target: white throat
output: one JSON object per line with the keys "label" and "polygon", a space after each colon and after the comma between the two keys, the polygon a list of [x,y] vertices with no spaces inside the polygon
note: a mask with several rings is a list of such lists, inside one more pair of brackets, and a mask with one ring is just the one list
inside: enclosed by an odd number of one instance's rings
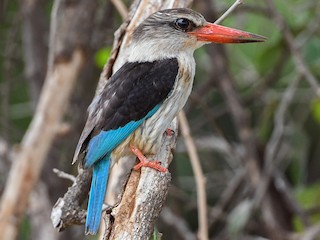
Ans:
{"label": "white throat", "polygon": [[179,51],[173,47],[168,46],[166,43],[151,41],[143,41],[136,44],[132,44],[128,49],[127,54],[127,61],[132,62],[150,62],[158,60],[166,59],[171,58],[179,58],[183,56],[193,58],[194,49],[190,48],[187,48]]}

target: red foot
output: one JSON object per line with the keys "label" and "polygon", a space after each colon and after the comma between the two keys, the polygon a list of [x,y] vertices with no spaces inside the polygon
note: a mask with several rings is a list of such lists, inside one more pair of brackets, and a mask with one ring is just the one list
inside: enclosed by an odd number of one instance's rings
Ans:
{"label": "red foot", "polygon": [[143,155],[139,149],[131,145],[130,144],[130,148],[133,153],[137,156],[140,161],[140,163],[139,163],[133,167],[134,170],[138,170],[142,167],[148,167],[152,168],[161,172],[166,172],[169,170],[166,168],[161,166],[159,161],[153,161],[155,162],[148,161],[146,157]]}
{"label": "red foot", "polygon": [[174,133],[175,132],[171,129],[167,128],[166,131],[166,133],[168,136],[172,136]]}

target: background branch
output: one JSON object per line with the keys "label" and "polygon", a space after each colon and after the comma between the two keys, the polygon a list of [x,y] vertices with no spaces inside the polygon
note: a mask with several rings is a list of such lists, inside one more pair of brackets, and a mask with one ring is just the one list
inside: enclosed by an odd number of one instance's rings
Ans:
{"label": "background branch", "polygon": [[206,184],[206,180],[202,170],[199,157],[192,137],[190,133],[190,128],[184,111],[181,111],[178,117],[180,125],[181,133],[183,137],[190,159],[195,178],[197,189],[197,198],[198,212],[199,210],[198,217],[198,227],[199,225],[198,235],[199,239],[203,239],[204,240],[208,239],[208,220],[207,212],[208,214],[207,205]]}
{"label": "background branch", "polygon": [[[51,43],[53,47],[49,54],[49,64],[47,76],[33,120],[21,143],[19,152],[12,166],[2,199],[0,209],[0,230],[4,239],[15,239],[20,221],[26,209],[30,193],[38,179],[46,155],[55,137],[57,128],[62,118],[75,82],[86,60],[85,54],[83,46],[86,46],[89,39],[82,34],[89,36],[91,30],[86,23],[90,23],[94,14],[96,5],[91,1],[84,1],[80,2],[76,5],[67,5],[60,1],[56,1],[52,15],[51,36]],[[82,15],[83,19],[81,21],[73,15],[82,11],[87,13]],[[70,35],[70,29],[77,29],[71,33]],[[81,27],[78,21],[82,22]]]}

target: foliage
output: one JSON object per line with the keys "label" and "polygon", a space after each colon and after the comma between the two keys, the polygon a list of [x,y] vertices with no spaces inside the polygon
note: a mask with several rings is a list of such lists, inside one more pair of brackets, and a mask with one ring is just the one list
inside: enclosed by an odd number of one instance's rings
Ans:
{"label": "foliage", "polygon": [[95,57],[95,62],[98,68],[99,67],[101,70],[107,62],[110,56],[111,52],[111,48],[109,47],[105,47],[100,49],[96,52]]}

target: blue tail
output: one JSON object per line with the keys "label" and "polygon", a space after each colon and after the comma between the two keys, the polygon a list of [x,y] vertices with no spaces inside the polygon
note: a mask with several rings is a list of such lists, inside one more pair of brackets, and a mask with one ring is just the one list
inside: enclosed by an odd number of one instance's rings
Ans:
{"label": "blue tail", "polygon": [[85,230],[86,234],[95,234],[98,232],[101,218],[102,207],[104,200],[106,189],[108,178],[110,163],[110,154],[108,154],[97,162],[94,166],[89,199],[87,211],[86,223]]}

